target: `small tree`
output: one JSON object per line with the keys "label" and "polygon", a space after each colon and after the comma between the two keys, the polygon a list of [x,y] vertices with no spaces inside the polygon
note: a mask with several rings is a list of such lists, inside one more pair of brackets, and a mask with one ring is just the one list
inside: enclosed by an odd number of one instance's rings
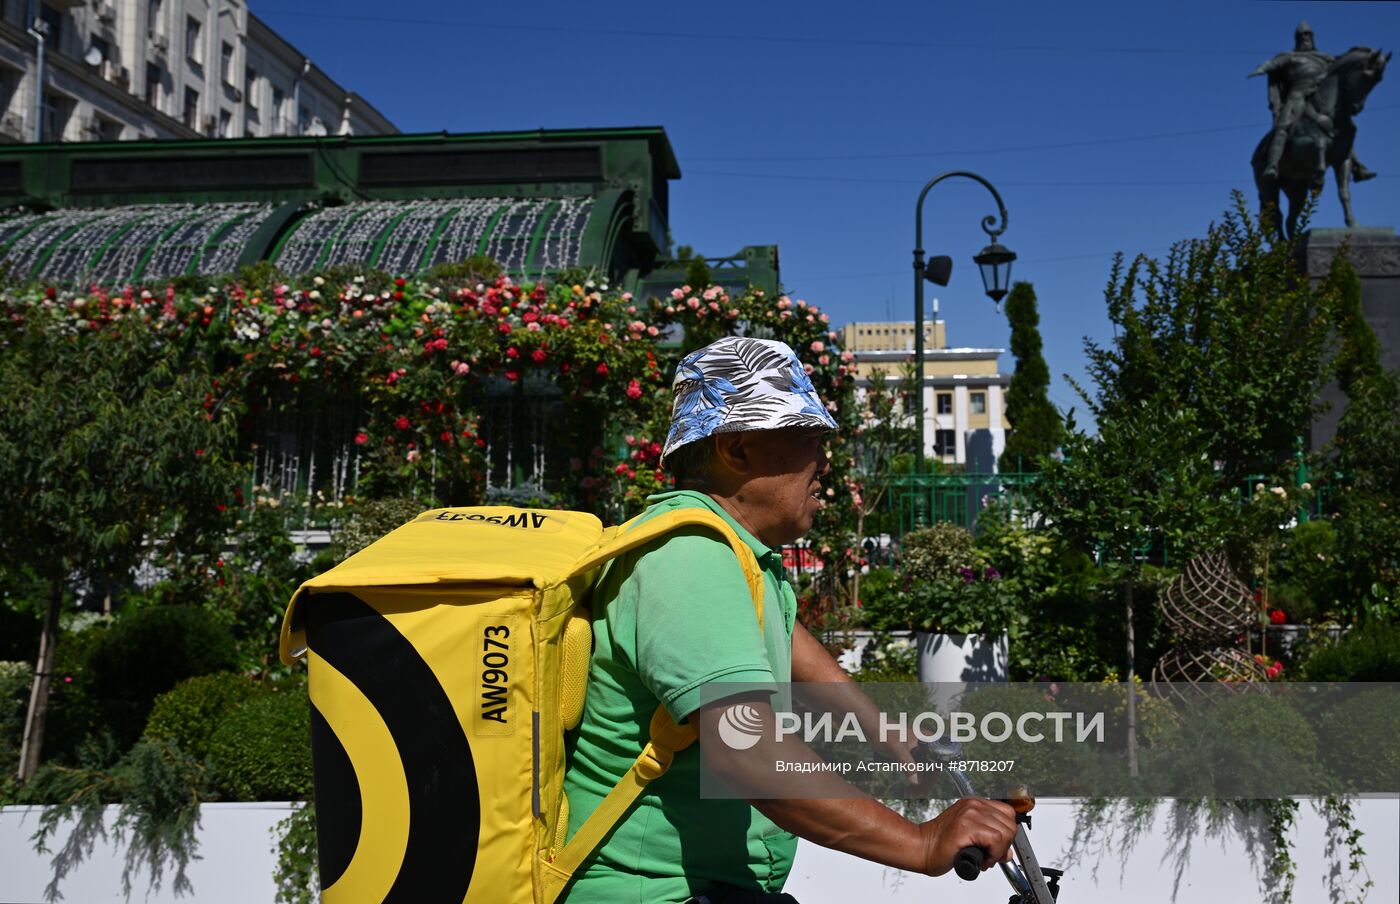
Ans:
{"label": "small tree", "polygon": [[0,362],[0,477],[7,489],[0,500],[0,566],[33,572],[43,580],[48,596],[20,754],[20,781],[32,779],[41,755],[61,608],[77,582],[120,583],[141,560],[151,558],[169,566],[216,551],[222,507],[232,501],[236,472],[229,456],[234,424],[227,411],[200,404],[218,390],[203,360],[157,340],[152,326],[130,321],[123,329],[64,336],[37,327],[9,334]]}
{"label": "small tree", "polygon": [[[849,468],[846,479],[846,486],[855,515],[855,540],[860,543],[864,539],[866,520],[883,505],[896,478],[898,465],[914,442],[915,428],[913,414],[904,407],[903,399],[917,398],[918,371],[912,365],[905,367],[900,378],[890,379],[879,369],[871,373],[861,406],[856,406],[859,421],[833,440],[843,445]],[[857,567],[852,573],[850,593],[851,602],[859,601],[860,571]]]}
{"label": "small tree", "polygon": [[1272,471],[1276,464],[1291,457],[1317,410],[1317,397],[1328,374],[1324,354],[1330,323],[1318,313],[1332,310],[1337,274],[1315,287],[1297,266],[1297,244],[1278,240],[1248,213],[1243,197],[1237,194],[1234,208],[1202,238],[1175,243],[1164,261],[1141,255],[1126,266],[1121,256],[1115,261],[1105,295],[1116,338],[1108,345],[1087,341],[1088,370],[1098,388],[1094,398],[1085,397],[1100,422],[1120,408],[1133,409],[1161,396],[1192,413],[1210,459],[1219,465],[1223,487],[1239,487],[1250,474]]}
{"label": "small tree", "polygon": [[1006,303],[1006,311],[1011,330],[1010,339],[1011,350],[1016,360],[1015,369],[1007,392],[1006,415],[1012,427],[1000,460],[1000,470],[1039,470],[1039,459],[1055,452],[1063,441],[1064,429],[1060,416],[1048,397],[1050,374],[1043,356],[1036,297],[1032,284],[1018,281],[1012,288]]}

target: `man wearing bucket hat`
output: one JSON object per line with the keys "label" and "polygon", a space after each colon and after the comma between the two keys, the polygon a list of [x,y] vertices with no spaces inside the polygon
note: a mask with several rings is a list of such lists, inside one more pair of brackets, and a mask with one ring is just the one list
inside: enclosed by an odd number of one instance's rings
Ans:
{"label": "man wearing bucket hat", "polygon": [[[796,619],[796,596],[782,566],[780,548],[808,533],[823,502],[823,479],[830,469],[822,438],[837,426],[793,351],[784,342],[728,336],[686,356],[676,370],[672,421],[661,458],[678,489],[650,497],[643,519],[680,508],[705,507],[720,516],[753,551],[764,576],[763,623],[760,635],[746,581],[729,545],[706,531],[680,531],[617,560],[596,586],[593,604],[595,645],[584,714],[566,781],[572,835],[630,766],[648,736],[650,717],[659,700],[676,720],[698,722],[702,736],[711,738],[729,699],[702,705],[701,686],[715,681],[775,685],[790,681],[839,682],[850,679]],[[566,896],[567,904],[682,902],[731,904],[793,901],[781,892],[796,851],[796,836],[894,867],[936,875],[948,872],[959,849],[972,844],[988,849],[987,867],[1005,858],[1016,827],[1010,806],[985,800],[961,800],[927,823],[916,824],[872,799],[703,800],[699,791],[701,763],[742,785],[742,768],[711,743],[685,748],[578,870]],[[763,712],[772,714],[766,700],[749,698]]]}

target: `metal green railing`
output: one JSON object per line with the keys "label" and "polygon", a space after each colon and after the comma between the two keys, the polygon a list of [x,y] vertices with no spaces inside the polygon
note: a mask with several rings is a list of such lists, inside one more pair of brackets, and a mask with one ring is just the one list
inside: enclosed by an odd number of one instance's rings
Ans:
{"label": "metal green railing", "polygon": [[919,527],[941,522],[951,522],[975,531],[978,515],[994,502],[1010,503],[1014,507],[1026,489],[1039,475],[1034,472],[1015,471],[998,473],[945,472],[902,476],[895,478],[888,497],[890,506],[898,513],[899,535]]}

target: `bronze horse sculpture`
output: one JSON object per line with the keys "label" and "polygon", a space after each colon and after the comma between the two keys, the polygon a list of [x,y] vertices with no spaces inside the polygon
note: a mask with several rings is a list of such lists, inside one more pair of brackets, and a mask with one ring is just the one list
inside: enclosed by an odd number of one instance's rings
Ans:
{"label": "bronze horse sculpture", "polygon": [[1369,92],[1381,81],[1391,54],[1364,47],[1354,47],[1334,61],[1309,98],[1307,111],[1291,129],[1279,165],[1277,179],[1265,174],[1265,165],[1271,134],[1266,134],[1256,148],[1251,161],[1262,210],[1266,211],[1281,234],[1285,232],[1279,209],[1280,190],[1288,199],[1287,235],[1293,234],[1308,194],[1322,191],[1327,168],[1332,168],[1347,226],[1356,226],[1351,204],[1352,154],[1356,131],[1354,119],[1362,110]]}

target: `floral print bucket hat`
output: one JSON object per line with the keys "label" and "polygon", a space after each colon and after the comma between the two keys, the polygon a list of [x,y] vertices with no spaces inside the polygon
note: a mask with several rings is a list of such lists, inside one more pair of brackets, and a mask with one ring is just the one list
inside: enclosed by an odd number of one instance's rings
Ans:
{"label": "floral print bucket hat", "polygon": [[673,410],[670,428],[661,458],[663,464],[671,453],[682,446],[718,433],[798,427],[815,427],[834,430],[837,426],[792,348],[781,341],[732,336],[721,339],[686,356],[678,365],[673,384]]}

